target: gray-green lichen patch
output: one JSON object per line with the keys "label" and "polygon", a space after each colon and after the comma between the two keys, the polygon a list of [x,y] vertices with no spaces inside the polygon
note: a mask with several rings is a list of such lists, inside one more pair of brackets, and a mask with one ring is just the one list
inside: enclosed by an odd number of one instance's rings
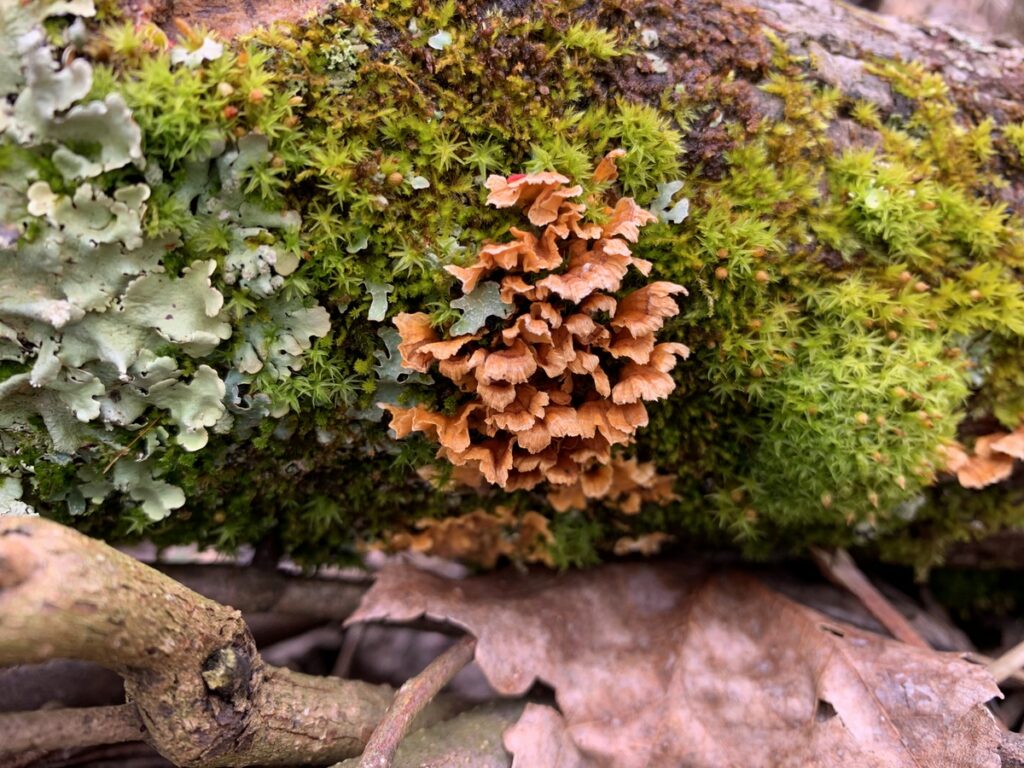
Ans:
{"label": "gray-green lichen patch", "polygon": [[[249,432],[272,411],[266,398],[248,393],[252,374],[270,366],[279,377],[300,369],[313,340],[329,332],[328,312],[285,290],[299,258],[285,240],[300,224],[297,213],[269,205],[248,184],[272,160],[268,137],[251,133],[219,135],[184,159],[184,170],[170,174],[144,152],[143,136],[124,97],[116,91],[94,96],[94,69],[86,58],[60,57],[38,23],[52,15],[93,14],[91,2],[6,4],[0,13],[0,40],[17,42],[0,57],[0,325],[0,513],[29,511],[23,490],[34,485],[38,500],[63,502],[76,514],[117,494],[150,519],[158,520],[185,504],[184,490],[166,479],[165,458],[175,451],[195,452],[206,446],[211,433]],[[212,42],[182,55],[171,54],[171,68],[192,69],[221,57],[224,46]],[[200,255],[181,235],[204,227],[217,237]],[[153,185],[160,185],[160,205],[178,215],[162,225],[153,221]],[[42,476],[62,472],[66,482],[44,490]]]}
{"label": "gray-green lichen patch", "polygon": [[513,309],[512,305],[505,302],[501,298],[499,285],[491,280],[482,283],[471,292],[459,299],[451,302],[452,307],[462,310],[462,315],[458,322],[449,330],[452,335],[470,334],[475,333],[483,327],[489,317],[496,317],[502,319],[507,318]]}
{"label": "gray-green lichen patch", "polygon": [[0,476],[0,516],[9,515],[17,515],[24,516],[34,514],[32,509],[21,500],[23,490],[21,481],[18,477],[6,476]]}

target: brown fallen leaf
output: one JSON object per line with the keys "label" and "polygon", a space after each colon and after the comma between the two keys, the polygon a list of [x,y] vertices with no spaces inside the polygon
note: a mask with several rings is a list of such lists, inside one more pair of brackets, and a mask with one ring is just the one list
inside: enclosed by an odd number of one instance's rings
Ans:
{"label": "brown fallen leaf", "polygon": [[[712,573],[697,566],[615,564],[582,573],[498,573],[454,581],[402,566],[383,570],[351,621],[410,621],[424,616],[457,624],[478,637],[476,660],[494,688],[504,695],[521,696],[539,679],[552,686],[565,723],[535,710],[506,735],[506,744],[516,755],[516,765],[532,768],[635,768],[679,766],[698,768],[850,768],[998,768],[999,730],[983,703],[1000,694],[988,673],[958,656],[908,646],[833,621],[770,590],[744,573]],[[568,739],[582,757],[574,763],[560,740]]]}
{"label": "brown fallen leaf", "polygon": [[527,705],[517,723],[504,732],[504,746],[514,756],[512,768],[531,768],[535,766],[546,768],[586,768],[588,761],[580,753],[568,734],[564,719],[560,713],[551,707],[532,703]]}

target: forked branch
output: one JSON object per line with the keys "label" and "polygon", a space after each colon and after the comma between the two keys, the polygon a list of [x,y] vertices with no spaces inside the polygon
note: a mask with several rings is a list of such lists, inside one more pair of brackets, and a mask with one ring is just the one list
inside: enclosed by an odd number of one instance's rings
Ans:
{"label": "forked branch", "polygon": [[[197,767],[298,764],[312,761],[328,763],[359,754],[393,698],[391,689],[353,681],[307,676],[264,664],[238,611],[204,598],[161,573],[104,544],[40,517],[0,519],[0,665],[33,663],[62,658],[92,661],[121,674],[146,740],[176,765]],[[36,739],[36,728],[23,737]]]}

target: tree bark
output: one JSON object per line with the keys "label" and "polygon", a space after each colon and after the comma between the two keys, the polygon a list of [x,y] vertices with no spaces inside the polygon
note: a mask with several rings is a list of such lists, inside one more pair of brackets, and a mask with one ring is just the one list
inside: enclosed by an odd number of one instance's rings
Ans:
{"label": "tree bark", "polygon": [[[985,40],[944,25],[919,25],[832,0],[668,0],[661,1],[627,0],[621,4],[636,24],[656,29],[662,42],[656,52],[673,65],[672,74],[680,85],[703,93],[734,77],[759,85],[769,56],[762,29],[781,37],[791,52],[808,57],[817,77],[852,97],[876,103],[883,115],[899,110],[899,98],[885,81],[868,72],[867,63],[877,58],[916,61],[945,78],[959,107],[976,122],[990,116],[999,124],[1024,120],[1024,47],[1002,40]],[[273,0],[255,5],[237,0],[214,4],[193,0],[164,0],[135,13],[138,18],[147,15],[174,35],[174,18],[232,35],[278,20],[298,20],[329,4],[327,0]],[[625,58],[616,88],[629,96],[656,101],[666,85],[665,78],[648,73],[635,76],[638,59]],[[1008,187],[993,192],[1018,213],[1024,215],[1024,173],[1006,168]],[[831,133],[838,149],[865,141],[864,131],[848,119],[838,118]],[[772,98],[758,92],[753,95],[752,112],[768,116],[779,108]],[[528,16],[530,0],[515,5]]]}
{"label": "tree bark", "polygon": [[765,22],[783,37],[791,49],[810,55],[823,79],[847,93],[881,98],[883,108],[892,95],[881,81],[866,73],[863,64],[875,57],[920,62],[943,77],[953,90],[958,104],[974,118],[993,117],[997,122],[1018,121],[1024,113],[1024,48],[1000,42],[985,41],[946,26],[918,27],[908,22],[828,0],[754,0]]}

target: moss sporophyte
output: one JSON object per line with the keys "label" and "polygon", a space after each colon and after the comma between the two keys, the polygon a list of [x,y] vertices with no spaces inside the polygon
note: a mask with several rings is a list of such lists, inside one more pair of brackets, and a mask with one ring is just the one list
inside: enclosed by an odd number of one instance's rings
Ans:
{"label": "moss sporophyte", "polygon": [[860,544],[898,561],[927,566],[950,541],[1024,520],[1005,483],[964,490],[949,462],[981,457],[990,444],[956,446],[959,425],[990,419],[1011,435],[1024,416],[1023,223],[997,194],[1022,172],[1022,125],[973,120],[959,110],[942,78],[913,63],[873,60],[868,69],[896,97],[885,105],[860,101],[820,81],[812,61],[790,53],[745,12],[724,8],[707,17],[743,38],[718,49],[697,29],[672,37],[654,32],[655,6],[552,2],[523,14],[477,2],[340,4],[306,21],[280,24],[231,41],[182,25],[175,37],[82,0],[57,4],[41,0],[0,9],[0,507],[9,512],[39,511],[113,540],[136,537],[230,548],[271,538],[303,564],[344,561],[368,546],[414,547],[491,565],[499,556],[571,566],[614,552],[651,551],[666,541],[740,547],[753,556],[814,544]]}

